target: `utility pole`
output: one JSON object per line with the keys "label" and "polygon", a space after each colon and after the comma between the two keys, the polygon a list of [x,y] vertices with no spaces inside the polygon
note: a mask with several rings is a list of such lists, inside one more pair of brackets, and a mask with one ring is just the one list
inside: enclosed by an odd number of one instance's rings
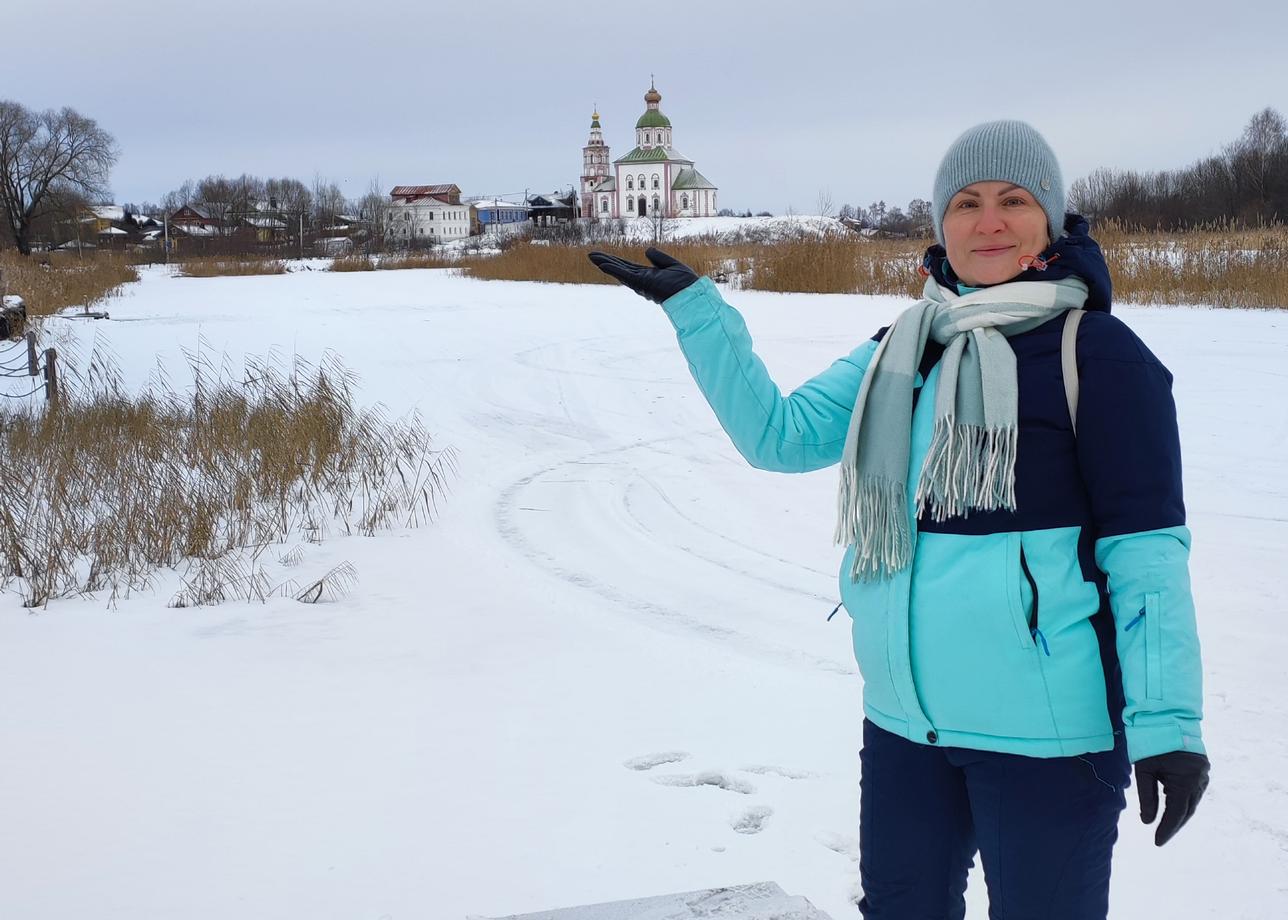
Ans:
{"label": "utility pole", "polygon": [[163,228],[164,250],[164,260],[165,264],[169,265],[170,245],[170,238],[168,230],[168,214],[163,214]]}
{"label": "utility pole", "polygon": [[299,235],[300,259],[304,260],[304,212],[302,207],[299,216]]}

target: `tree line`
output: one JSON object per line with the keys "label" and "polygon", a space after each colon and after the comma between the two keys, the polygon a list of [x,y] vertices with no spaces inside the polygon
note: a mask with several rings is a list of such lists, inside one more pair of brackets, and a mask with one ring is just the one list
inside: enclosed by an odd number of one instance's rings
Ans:
{"label": "tree line", "polygon": [[1113,220],[1129,227],[1175,231],[1230,223],[1251,226],[1288,222],[1288,124],[1281,113],[1268,107],[1253,115],[1240,136],[1217,153],[1178,170],[1147,172],[1101,168],[1071,184],[1069,199],[1072,209],[1095,221]]}

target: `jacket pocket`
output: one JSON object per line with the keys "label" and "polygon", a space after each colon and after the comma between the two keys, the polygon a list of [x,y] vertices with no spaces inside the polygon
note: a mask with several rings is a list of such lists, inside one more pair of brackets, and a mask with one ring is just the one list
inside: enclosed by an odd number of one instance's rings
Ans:
{"label": "jacket pocket", "polygon": [[1007,570],[1005,574],[1005,583],[1008,588],[1008,599],[1012,623],[1020,646],[1027,649],[1035,646],[1033,617],[1037,600],[1036,584],[1033,580],[1026,563],[1022,538],[1019,533],[1010,533],[1008,537]]}
{"label": "jacket pocket", "polygon": [[840,591],[843,604],[852,621],[851,628],[854,653],[863,682],[864,701],[867,706],[883,714],[902,719],[906,717],[895,693],[889,655],[890,581],[854,582],[848,577],[855,547],[850,546],[843,560],[840,579]]}
{"label": "jacket pocket", "polygon": [[1152,700],[1163,700],[1162,673],[1162,647],[1161,592],[1152,592],[1145,595],[1144,616],[1146,670],[1146,698]]}

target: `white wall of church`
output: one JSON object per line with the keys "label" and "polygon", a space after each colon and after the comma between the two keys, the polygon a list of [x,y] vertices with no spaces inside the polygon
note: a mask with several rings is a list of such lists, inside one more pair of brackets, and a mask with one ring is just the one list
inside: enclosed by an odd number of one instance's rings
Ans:
{"label": "white wall of church", "polygon": [[646,214],[651,214],[660,209],[668,215],[673,215],[674,210],[669,204],[670,196],[663,167],[658,165],[641,166],[634,164],[618,165],[617,187],[618,191],[618,215],[629,217],[639,216],[638,202],[641,196],[645,199]]}

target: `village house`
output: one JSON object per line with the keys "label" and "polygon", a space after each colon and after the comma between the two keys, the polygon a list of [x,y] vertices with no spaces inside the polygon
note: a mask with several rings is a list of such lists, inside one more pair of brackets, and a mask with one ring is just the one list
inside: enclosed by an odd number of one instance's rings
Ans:
{"label": "village house", "polygon": [[576,192],[570,190],[566,192],[553,192],[549,194],[528,195],[527,201],[531,222],[537,226],[551,226],[573,222],[578,213],[578,204]]}
{"label": "village house", "polygon": [[80,246],[84,248],[119,248],[145,242],[147,233],[160,227],[160,222],[146,215],[127,212],[124,207],[116,205],[96,205],[87,209],[79,219],[79,226],[75,241],[65,245],[69,247]]}
{"label": "village house", "polygon": [[470,205],[461,202],[459,186],[453,184],[397,186],[390,191],[391,202],[385,217],[385,240],[400,245],[435,244],[465,238],[471,234]]}
{"label": "village house", "polygon": [[213,241],[230,236],[234,228],[228,226],[224,220],[214,214],[213,209],[193,204],[185,204],[168,217],[169,246],[175,251],[193,248],[189,241],[202,247]]}
{"label": "village house", "polygon": [[525,203],[517,203],[495,198],[490,199],[477,199],[470,203],[476,210],[479,225],[484,228],[500,225],[521,223],[529,220],[530,214],[530,206]]}

